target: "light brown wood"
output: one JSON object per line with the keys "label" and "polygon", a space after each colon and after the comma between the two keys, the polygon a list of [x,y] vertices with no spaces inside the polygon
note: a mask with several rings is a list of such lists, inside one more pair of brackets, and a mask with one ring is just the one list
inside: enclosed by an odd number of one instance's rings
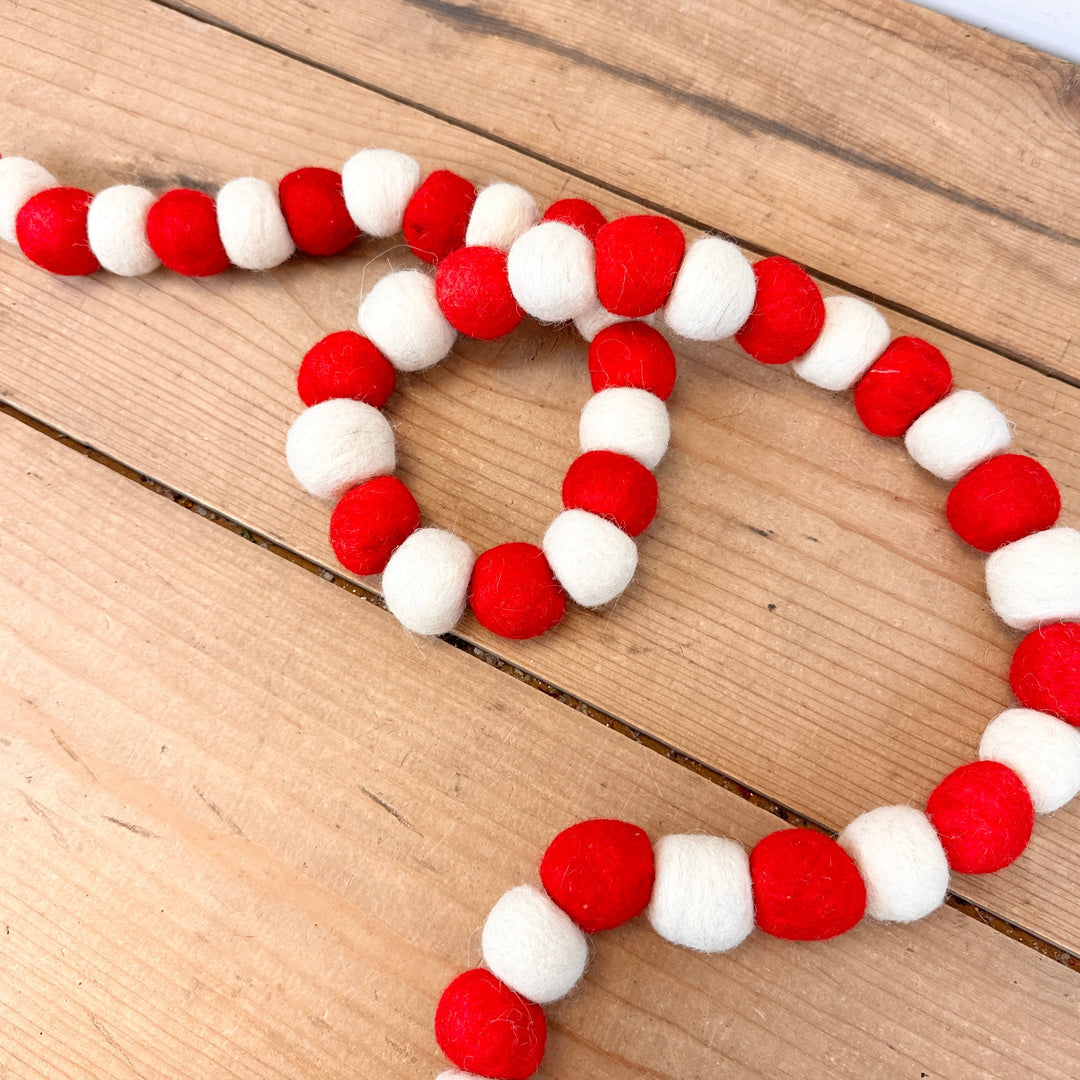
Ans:
{"label": "light brown wood", "polygon": [[[430,1078],[442,1067],[429,1029],[436,997],[451,975],[478,960],[476,931],[498,894],[534,874],[546,839],[579,816],[619,813],[652,831],[711,830],[751,843],[779,825],[775,818],[440,642],[405,648],[390,616],[5,417],[0,417],[0,717],[0,819],[5,823],[0,898],[4,970],[0,1072],[13,1077]],[[550,1010],[553,1029],[545,1076],[674,1077],[718,1071],[735,1078],[829,1076],[1070,1077],[1077,1053],[1076,975],[951,909],[905,929],[867,924],[831,944],[797,945],[755,936],[728,956],[700,957],[664,944],[641,922],[595,939],[592,965],[580,992]]]}
{"label": "light brown wood", "polygon": [[[884,802],[921,802],[941,776],[973,755],[983,725],[1009,699],[1004,677],[1012,639],[985,608],[980,561],[951,538],[940,512],[945,488],[917,471],[901,452],[863,434],[847,403],[813,391],[784,372],[757,368],[731,347],[682,347],[672,452],[660,470],[663,512],[642,542],[640,577],[615,607],[601,614],[574,612],[554,635],[513,648],[465,624],[465,633],[568,691],[799,811],[837,829],[858,812]],[[398,251],[376,261],[365,250],[329,263],[298,262],[268,276],[232,275],[201,283],[158,274],[141,281],[52,279],[4,251],[2,294],[11,311],[0,377],[4,396],[35,415],[262,533],[333,567],[325,538],[328,510],[300,493],[283,464],[283,434],[298,408],[291,383],[299,355],[320,333],[350,324],[360,286],[409,259]],[[515,153],[155,6],[110,0],[88,15],[66,3],[4,13],[2,61],[8,70],[11,106],[0,118],[0,144],[42,160],[68,181],[97,186],[140,177],[173,184],[186,175],[207,183],[250,170],[273,177],[302,162],[337,164],[360,142],[392,144],[473,175],[517,178],[546,200],[566,191],[596,196],[610,212],[626,206]],[[402,470],[431,522],[458,529],[477,549],[505,539],[536,539],[557,509],[561,472],[573,454],[577,411],[587,392],[581,349],[568,335],[524,328],[503,343],[461,343],[450,362],[405,385],[391,408],[401,441]],[[988,390],[1016,422],[1019,447],[1044,459],[1064,486],[1067,521],[1080,510],[1080,393],[1058,382],[909,321],[895,320],[896,331],[918,331],[947,347],[962,385]],[[1079,949],[1080,812],[1074,806],[1040,823],[1030,852],[1004,875],[958,883],[962,893],[1067,948]]]}
{"label": "light brown wood", "polygon": [[755,3],[581,4],[568,0],[389,0],[322,8],[300,0],[277,5],[271,21],[257,0],[195,0],[193,6],[245,31],[495,135],[620,190],[812,266],[816,270],[1032,360],[1080,377],[1075,290],[1080,267],[1080,209],[1074,196],[1080,168],[1080,98],[1076,67],[898,0],[770,0]]}

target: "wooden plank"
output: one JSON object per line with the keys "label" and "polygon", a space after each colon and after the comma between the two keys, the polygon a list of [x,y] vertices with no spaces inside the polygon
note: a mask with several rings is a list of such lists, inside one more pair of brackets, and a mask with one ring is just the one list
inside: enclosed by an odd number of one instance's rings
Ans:
{"label": "wooden plank", "polygon": [[[0,814],[5,822],[0,901],[5,976],[0,997],[0,1072],[19,1077],[419,1077],[441,1068],[430,1030],[432,1008],[445,981],[478,958],[475,930],[501,891],[534,875],[538,855],[552,833],[581,816],[623,814],[652,831],[711,830],[751,843],[779,825],[770,815],[444,644],[407,649],[388,615],[3,416],[0,467]],[[902,928],[866,925],[833,942],[797,946],[756,935],[729,956],[701,957],[664,945],[642,922],[597,939],[585,985],[555,1008],[546,1076],[700,1075],[717,1069],[734,1078],[829,1076],[1071,1077],[1077,1053],[1077,975],[949,908],[920,924]]]}
{"label": "wooden plank", "polygon": [[[660,469],[663,513],[642,543],[640,577],[616,606],[601,615],[576,612],[549,639],[510,648],[466,624],[464,632],[553,683],[832,828],[880,802],[921,802],[944,773],[971,756],[987,719],[1009,702],[1004,677],[1012,640],[986,609],[979,561],[950,537],[940,514],[944,487],[917,473],[898,447],[881,445],[861,431],[845,401],[813,392],[786,373],[755,367],[728,347],[681,346],[682,382],[673,400],[673,451]],[[291,385],[297,357],[321,333],[349,324],[361,283],[408,261],[399,250],[376,261],[363,251],[328,263],[297,262],[269,276],[231,275],[200,283],[159,274],[139,282],[52,280],[7,251],[1,256],[8,347],[0,364],[0,390],[23,409],[300,552],[333,566],[325,538],[327,510],[302,494],[287,473],[281,450],[284,432],[298,408]],[[89,16],[72,4],[43,4],[31,20],[5,12],[0,56],[10,75],[11,107],[0,118],[0,143],[41,159],[67,180],[95,187],[143,175],[168,183],[186,174],[207,182],[254,169],[272,177],[301,161],[340,163],[358,140],[338,119],[349,115],[369,142],[393,144],[474,175],[522,180],[544,200],[562,193],[600,194],[493,144],[154,6],[110,0]],[[537,539],[558,507],[558,484],[572,453],[577,410],[587,391],[580,349],[569,336],[530,328],[494,345],[460,344],[450,362],[404,385],[391,409],[401,437],[402,474],[417,493],[429,521],[458,529],[478,549],[506,539]],[[962,385],[987,390],[1016,421],[1019,447],[1043,459],[1063,483],[1067,521],[1080,509],[1080,393],[911,321],[899,320],[897,332],[922,332],[946,348]],[[1071,807],[1043,822],[1025,859],[1002,876],[959,883],[963,894],[1067,948],[1080,952],[1080,918],[1073,885],[1080,872],[1080,810]]]}
{"label": "wooden plank", "polygon": [[368,0],[344,10],[288,0],[268,24],[258,0],[199,0],[183,5],[498,136],[622,191],[789,257],[984,342],[1065,372],[1080,376],[1080,339],[1075,343],[1075,286],[1080,274],[1080,213],[1072,182],[1080,170],[1076,67],[898,0],[773,0],[752,4],[679,4],[503,0]]}

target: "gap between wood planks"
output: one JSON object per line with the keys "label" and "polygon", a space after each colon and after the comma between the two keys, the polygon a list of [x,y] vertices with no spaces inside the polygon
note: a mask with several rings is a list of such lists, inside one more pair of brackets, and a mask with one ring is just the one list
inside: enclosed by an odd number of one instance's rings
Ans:
{"label": "gap between wood planks", "polygon": [[[760,792],[750,788],[726,774],[565,691],[551,683],[493,653],[452,633],[440,639],[463,653],[491,667],[671,761],[791,825],[808,828],[836,837],[833,830]],[[333,572],[328,568],[215,511],[162,484],[89,445],[79,441],[10,404],[0,400],[0,413],[20,422],[52,440],[239,537],[258,546],[366,602],[385,610],[385,604],[378,594]],[[1080,973],[1080,958],[1037,935],[950,891],[945,899],[948,906],[1073,971]]]}
{"label": "gap between wood planks", "polygon": [[[177,0],[149,0],[149,2],[205,25],[221,30],[283,57],[339,79],[520,154],[525,157],[603,190],[618,198],[631,201],[643,208],[666,216],[691,229],[706,233],[717,232],[711,225],[547,155],[460,118],[414,100],[316,59]],[[900,316],[915,319],[926,325],[1041,374],[1080,390],[1080,378],[1061,371],[1031,356],[1027,356],[898,302],[878,295],[856,284],[844,280],[811,265],[804,267],[814,277],[838,289],[861,297]],[[786,253],[777,252],[744,238],[724,233],[743,249],[763,257]],[[940,194],[951,199],[949,190],[942,188]],[[435,0],[428,0],[433,6],[444,7]],[[671,90],[657,82],[656,89]],[[912,182],[921,179],[912,174]],[[1016,222],[1028,226],[1026,220]]]}

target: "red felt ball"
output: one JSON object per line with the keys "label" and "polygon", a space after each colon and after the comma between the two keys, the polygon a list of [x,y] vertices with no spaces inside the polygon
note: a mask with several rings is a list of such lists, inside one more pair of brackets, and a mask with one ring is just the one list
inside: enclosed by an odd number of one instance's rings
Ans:
{"label": "red felt ball", "polygon": [[476,559],[470,584],[469,604],[478,621],[487,629],[508,639],[519,640],[536,637],[555,626],[565,614],[566,596],[554,575],[542,550],[529,543],[506,543],[487,550]]}
{"label": "red felt ball", "polygon": [[595,238],[597,294],[601,304],[612,313],[629,318],[647,315],[663,306],[671,290],[685,251],[685,238],[679,226],[669,219],[651,214],[617,218],[600,229]]}
{"label": "red felt ball", "polygon": [[805,829],[780,830],[763,838],[752,850],[749,857],[757,926],[768,934],[784,939],[805,941],[830,939],[849,930],[863,917],[866,904],[865,886],[853,860],[833,839],[816,831]]}
{"label": "red felt ball", "polygon": [[536,1071],[543,1056],[546,1040],[546,1020],[542,1009],[512,990],[489,971],[477,968],[465,972],[454,979],[443,992],[435,1013],[435,1034],[438,1045],[455,1066],[470,1073],[499,1080],[525,1080]]}
{"label": "red felt ball", "polygon": [[93,274],[100,266],[90,247],[87,234],[87,216],[92,194],[73,187],[57,187],[44,190],[33,196],[19,209],[16,219],[16,234],[18,243],[24,254],[34,263],[52,273],[66,276]]}
{"label": "red felt ball", "polygon": [[1014,454],[1004,454],[989,459],[962,477],[950,491],[946,505],[946,513],[951,526],[960,538],[980,550],[989,552],[1030,534],[1052,527],[1062,509],[1059,488],[1045,467],[1030,457]]}
{"label": "red felt ball", "polygon": [[1034,824],[1034,811],[1030,795],[1018,775],[1006,766],[995,761],[978,761],[961,766],[948,775],[931,794],[927,802],[926,813],[939,836],[951,869],[961,873],[989,873],[1002,869],[1016,859],[1027,845]]}
{"label": "red felt ball", "polygon": [[765,364],[784,364],[804,354],[816,340],[824,323],[825,312],[824,303],[817,285],[800,266],[781,256],[773,256],[758,261],[753,267],[756,283],[755,303],[751,315],[735,335],[735,340],[753,359]]}
{"label": "red felt ball", "polygon": [[660,332],[644,323],[636,322],[620,322],[598,331],[590,344],[588,354],[589,370],[594,393],[612,387],[633,387],[648,390],[662,400],[667,400],[673,389],[676,377],[676,360],[670,345]]}
{"label": "red felt ball", "polygon": [[442,312],[454,328],[467,336],[483,340],[493,340],[511,331],[520,323],[524,313],[512,294],[508,280],[506,252],[482,245],[459,248],[445,257],[439,265],[436,275],[436,297]]}
{"label": "red felt ball", "polygon": [[872,434],[886,438],[902,436],[920,415],[947,395],[953,386],[951,368],[943,354],[930,343],[916,337],[900,337],[892,342],[854,388],[854,405],[863,424]]}
{"label": "red felt ball", "polygon": [[378,408],[382,407],[394,389],[396,378],[395,369],[370,340],[353,331],[340,331],[329,334],[312,346],[303,358],[297,377],[298,392],[305,405],[310,406],[332,398],[354,398]]}
{"label": "red felt ball", "polygon": [[584,233],[590,240],[594,241],[598,233],[607,223],[605,216],[592,204],[585,200],[576,198],[566,198],[551,204],[542,216],[542,221],[558,221],[571,226]]}
{"label": "red felt ball", "polygon": [[333,170],[317,167],[304,167],[287,174],[279,181],[279,203],[289,231],[298,249],[308,255],[323,256],[338,254],[350,246],[361,234],[347,209],[343,194],[341,174]]}
{"label": "red felt ball", "polygon": [[590,933],[611,929],[640,914],[649,902],[655,878],[653,848],[646,833],[637,826],[620,820],[596,819],[577,823],[557,835],[545,852],[540,865],[541,881],[549,896],[583,930]]}
{"label": "red felt ball", "polygon": [[562,498],[565,509],[580,509],[609,519],[630,536],[637,536],[651,523],[657,511],[658,489],[655,477],[644,465],[629,456],[606,450],[597,450],[582,454],[569,467],[562,486]]}
{"label": "red felt ball", "polygon": [[391,555],[420,525],[420,512],[414,497],[405,485],[394,476],[378,476],[349,490],[337,504],[331,516],[330,541],[336,556],[342,566],[359,575],[379,573],[384,569]]}
{"label": "red felt ball", "polygon": [[147,219],[147,238],[150,246],[164,266],[180,274],[197,277],[213,275],[224,271],[230,264],[218,231],[215,202],[209,195],[193,189],[174,189],[163,194],[150,208]]}
{"label": "red felt ball", "polygon": [[428,263],[436,264],[452,252],[464,246],[469,217],[477,195],[476,187],[465,178],[446,170],[439,170],[429,175],[415,192],[405,210],[403,222],[403,236],[415,255]]}
{"label": "red felt ball", "polygon": [[1035,629],[1021,641],[1014,654],[1009,677],[1013,691],[1021,706],[1054,715],[1076,726],[1080,726],[1080,623],[1055,623]]}

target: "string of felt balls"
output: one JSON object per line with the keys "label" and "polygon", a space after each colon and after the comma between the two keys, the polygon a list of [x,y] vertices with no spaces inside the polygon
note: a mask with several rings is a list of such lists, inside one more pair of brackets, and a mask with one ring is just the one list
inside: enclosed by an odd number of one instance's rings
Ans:
{"label": "string of felt balls", "polygon": [[[619,821],[580,822],[555,838],[540,864],[541,889],[520,885],[497,901],[481,933],[485,967],[465,972],[447,987],[436,1010],[436,1040],[458,1069],[499,1080],[524,1080],[539,1064],[547,1037],[542,1006],[568,993],[585,971],[591,935],[644,913],[655,930],[672,943],[712,953],[733,948],[755,929],[793,940],[822,940],[845,932],[864,917],[909,923],[944,902],[950,872],[991,873],[1011,864],[1028,843],[1035,814],[1057,810],[1080,792],[1080,532],[1057,526],[1059,491],[1046,469],[1028,456],[1006,453],[1012,435],[1004,416],[983,394],[953,389],[950,365],[933,345],[909,336],[894,340],[877,309],[850,295],[825,298],[803,270],[780,256],[749,263],[735,245],[714,235],[686,243],[675,223],[652,214],[607,220],[581,199],[560,200],[541,215],[532,195],[508,183],[482,189],[446,170],[423,178],[415,160],[390,150],[363,150],[341,170],[301,168],[273,186],[251,176],[230,181],[213,197],[191,189],[155,194],[126,184],[92,194],[62,186],[42,167],[23,158],[0,158],[0,235],[53,274],[147,274],[160,265],[197,277],[234,266],[267,271],[295,252],[331,256],[363,236],[388,237],[402,231],[413,252],[437,271],[404,270],[380,279],[359,305],[359,329],[330,334],[307,352],[297,385],[306,407],[287,436],[288,464],[308,492],[335,501],[330,538],[341,563],[358,574],[382,572],[386,604],[408,629],[429,635],[452,630],[469,602],[482,625],[509,638],[535,637],[560,621],[568,597],[588,608],[613,600],[634,576],[637,537],[657,511],[656,467],[666,450],[669,428],[665,403],[675,383],[675,356],[652,320],[693,341],[732,337],[757,362],[790,365],[802,379],[830,391],[851,390],[862,424],[878,437],[901,438],[914,461],[953,485],[945,509],[955,533],[984,553],[990,604],[1008,626],[1026,632],[1013,657],[1009,677],[1018,705],[996,716],[983,732],[977,760],[954,769],[930,795],[924,812],[909,806],[883,806],[856,817],[835,840],[812,830],[786,829],[767,836],[748,853],[731,839],[698,835],[663,836],[653,845],[638,827]],[[475,557],[460,537],[421,525],[417,502],[395,476],[395,440],[382,412],[399,372],[423,371],[449,354],[458,333],[489,340],[511,331],[526,314],[549,323],[573,321],[587,341],[593,391],[580,419],[581,450],[563,482],[563,509],[537,545],[503,544]]]}

